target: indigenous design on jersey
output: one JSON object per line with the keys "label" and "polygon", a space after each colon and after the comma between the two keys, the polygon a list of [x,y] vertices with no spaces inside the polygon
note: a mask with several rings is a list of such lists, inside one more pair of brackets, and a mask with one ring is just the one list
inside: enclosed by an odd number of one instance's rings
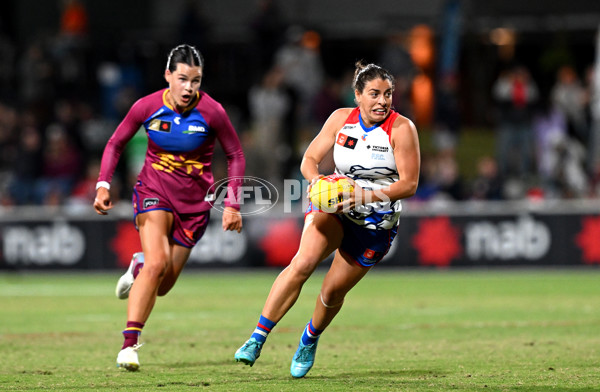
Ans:
{"label": "indigenous design on jersey", "polygon": [[[360,116],[359,108],[354,108],[341,130],[337,133],[334,148],[334,160],[336,168],[336,173],[348,176],[354,180],[358,185],[367,190],[375,190],[387,187],[399,179],[390,139],[392,126],[399,114],[392,111],[384,122],[369,128],[365,127]],[[402,207],[401,200],[391,202],[374,202],[359,206],[344,215],[355,223],[366,228],[376,230],[385,230],[390,229],[397,225]]]}
{"label": "indigenous design on jersey", "polygon": [[197,160],[201,157],[197,157],[190,159],[186,159],[186,157],[182,155],[177,156],[172,154],[164,153],[158,153],[157,155],[160,159],[159,161],[151,164],[153,168],[160,171],[164,171],[168,173],[172,173],[176,169],[183,167],[187,174],[191,174],[195,172],[195,174],[201,175],[203,173],[203,169],[204,165]]}

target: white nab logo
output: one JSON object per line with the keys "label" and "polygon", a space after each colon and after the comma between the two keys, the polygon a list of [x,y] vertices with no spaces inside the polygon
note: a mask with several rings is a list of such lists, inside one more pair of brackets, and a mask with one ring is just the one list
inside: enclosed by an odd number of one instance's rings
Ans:
{"label": "white nab logo", "polygon": [[543,222],[534,220],[532,216],[524,215],[515,220],[507,220],[496,222],[484,220],[468,224],[465,229],[466,245],[466,252],[469,257],[476,260],[483,259],[495,259],[508,260],[522,258],[533,260],[542,259],[550,250],[552,241],[551,232],[547,225]]}
{"label": "white nab logo", "polygon": [[181,118],[180,117],[176,117],[175,116],[174,121],[177,125],[180,125],[180,122]]}

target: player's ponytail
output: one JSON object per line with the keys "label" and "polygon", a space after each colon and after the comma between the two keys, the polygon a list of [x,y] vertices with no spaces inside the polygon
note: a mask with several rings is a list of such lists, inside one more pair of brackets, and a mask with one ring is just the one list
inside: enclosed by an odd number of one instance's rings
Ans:
{"label": "player's ponytail", "polygon": [[363,60],[358,60],[355,64],[356,69],[355,70],[353,82],[353,88],[361,93],[362,93],[365,87],[366,83],[374,79],[380,78],[381,79],[390,81],[393,89],[395,81],[391,73],[383,68],[373,63],[367,64],[364,63]]}

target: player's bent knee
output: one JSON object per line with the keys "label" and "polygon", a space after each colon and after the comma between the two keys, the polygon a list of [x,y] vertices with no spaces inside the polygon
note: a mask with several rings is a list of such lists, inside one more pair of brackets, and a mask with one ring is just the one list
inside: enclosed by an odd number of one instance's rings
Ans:
{"label": "player's bent knee", "polygon": [[150,263],[146,262],[142,270],[146,276],[148,276],[152,279],[162,280],[165,276],[168,268],[168,262]]}
{"label": "player's bent knee", "polygon": [[341,306],[344,302],[346,293],[327,293],[323,291],[320,294],[320,299],[322,304],[327,308],[337,308]]}
{"label": "player's bent knee", "polygon": [[340,306],[344,301],[347,294],[349,290],[342,287],[334,288],[323,286],[320,293],[322,303],[323,302],[326,305],[335,307],[336,306]]}

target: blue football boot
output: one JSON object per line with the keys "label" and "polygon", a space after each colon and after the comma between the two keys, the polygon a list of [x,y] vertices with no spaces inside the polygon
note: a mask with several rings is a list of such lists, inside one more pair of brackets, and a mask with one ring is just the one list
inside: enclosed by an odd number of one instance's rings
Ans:
{"label": "blue football boot", "polygon": [[318,338],[314,343],[305,345],[300,341],[298,348],[292,360],[290,370],[291,375],[295,378],[301,378],[305,376],[312,367],[314,363],[318,341]]}
{"label": "blue football boot", "polygon": [[259,358],[261,351],[264,342],[259,342],[254,338],[250,338],[244,345],[237,350],[234,357],[235,357],[236,362],[241,362],[252,367],[255,361]]}

